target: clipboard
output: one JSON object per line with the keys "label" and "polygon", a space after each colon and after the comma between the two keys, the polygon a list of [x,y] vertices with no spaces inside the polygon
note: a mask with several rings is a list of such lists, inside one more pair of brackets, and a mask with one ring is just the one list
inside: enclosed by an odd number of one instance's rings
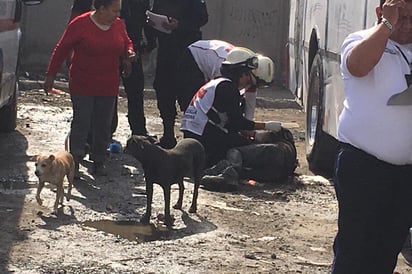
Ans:
{"label": "clipboard", "polygon": [[148,10],[147,9],[146,13],[149,24],[154,28],[162,32],[169,34],[171,33],[171,30],[168,30],[164,28],[162,24],[164,23],[168,23],[169,22],[169,18],[167,16],[154,13]]}

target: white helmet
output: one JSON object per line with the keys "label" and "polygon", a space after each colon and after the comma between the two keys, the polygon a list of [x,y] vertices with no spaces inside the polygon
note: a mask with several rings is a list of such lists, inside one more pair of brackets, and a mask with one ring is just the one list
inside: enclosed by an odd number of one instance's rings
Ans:
{"label": "white helmet", "polygon": [[274,62],[268,57],[261,55],[257,55],[258,63],[258,67],[252,71],[253,74],[257,79],[258,82],[259,80],[264,82],[264,84],[269,84],[273,81],[274,75]]}
{"label": "white helmet", "polygon": [[222,66],[223,69],[235,69],[243,67],[245,68],[252,69],[256,69],[258,66],[258,59],[256,53],[246,48],[242,47],[234,47],[233,49],[229,51],[227,58],[223,61]]}

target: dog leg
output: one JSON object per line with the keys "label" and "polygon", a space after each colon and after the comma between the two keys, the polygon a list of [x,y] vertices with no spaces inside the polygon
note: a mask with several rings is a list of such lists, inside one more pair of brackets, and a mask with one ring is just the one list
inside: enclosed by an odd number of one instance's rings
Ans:
{"label": "dog leg", "polygon": [[194,186],[194,191],[193,195],[192,202],[191,206],[189,210],[189,213],[196,213],[197,209],[197,204],[198,192],[200,181],[201,180],[196,180]]}
{"label": "dog leg", "polygon": [[42,205],[42,199],[40,198],[40,194],[44,186],[45,182],[41,181],[39,181],[39,184],[37,189],[36,198],[38,204],[41,205]]}
{"label": "dog leg", "polygon": [[71,193],[73,185],[74,177],[74,170],[72,170],[68,175],[67,173],[67,178],[69,183],[68,186],[67,194],[66,199],[68,201],[70,201],[71,197]]}
{"label": "dog leg", "polygon": [[170,189],[171,189],[170,185],[169,185],[165,187],[163,186],[164,197],[165,203],[165,208],[164,212],[165,217],[164,224],[167,226],[172,226],[173,224],[173,220],[170,214]]}
{"label": "dog leg", "polygon": [[63,204],[64,194],[64,192],[63,181],[61,185],[58,189],[59,193],[59,204]]}
{"label": "dog leg", "polygon": [[178,182],[179,190],[179,194],[177,203],[172,207],[175,209],[182,209],[182,204],[184,191],[184,187],[183,178],[182,180]]}
{"label": "dog leg", "polygon": [[147,182],[146,180],[146,190],[147,202],[146,211],[144,215],[143,215],[141,219],[141,223],[145,224],[149,224],[151,215],[151,209],[153,193],[153,183],[151,182]]}
{"label": "dog leg", "polygon": [[57,215],[58,210],[58,206],[60,202],[62,205],[63,197],[63,186],[62,184],[59,186],[57,186],[56,193],[56,198],[53,209],[53,213]]}

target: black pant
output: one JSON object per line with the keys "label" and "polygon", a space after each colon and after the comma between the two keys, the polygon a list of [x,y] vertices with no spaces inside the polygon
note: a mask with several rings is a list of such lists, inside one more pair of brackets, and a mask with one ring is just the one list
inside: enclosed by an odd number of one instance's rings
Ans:
{"label": "black pant", "polygon": [[412,204],[412,185],[411,181],[412,175],[412,165],[399,166],[386,163],[367,153],[348,144],[341,144],[341,149],[338,155],[334,183],[339,206],[338,231],[334,244],[334,251],[335,255],[332,273],[337,274],[357,273],[368,274],[376,273],[383,274],[392,274],[396,265],[398,254],[402,248],[412,223],[412,216],[411,212]]}
{"label": "black pant", "polygon": [[147,135],[145,115],[144,114],[144,77],[141,59],[139,59],[132,63],[132,67],[131,74],[126,78],[122,77],[123,83],[127,96],[128,116],[127,114],[129,125],[133,135]]}
{"label": "black pant", "polygon": [[176,74],[177,82],[177,98],[181,111],[185,111],[190,103],[194,95],[198,90],[205,82],[205,78],[203,73],[200,69],[193,56],[190,50],[186,48],[179,59],[177,65],[177,76]]}
{"label": "black pant", "polygon": [[[176,107],[177,93],[177,63],[184,50],[192,43],[201,38],[201,33],[197,31],[193,32],[189,32],[184,35],[176,36],[162,35],[158,37],[159,46],[158,50],[155,79],[153,85],[154,89],[156,90],[157,104],[163,123],[164,129],[163,136],[170,138],[174,138],[174,124],[177,113]],[[184,74],[178,77],[186,77]]]}

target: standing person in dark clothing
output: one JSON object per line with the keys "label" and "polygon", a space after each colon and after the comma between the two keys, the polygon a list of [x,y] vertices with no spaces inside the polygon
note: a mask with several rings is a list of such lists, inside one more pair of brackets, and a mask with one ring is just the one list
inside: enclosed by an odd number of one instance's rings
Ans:
{"label": "standing person in dark clothing", "polygon": [[175,73],[178,59],[182,52],[192,43],[202,38],[200,28],[208,22],[208,15],[206,5],[204,0],[154,0],[152,12],[167,16],[169,20],[162,26],[167,30],[172,32],[166,33],[159,31],[155,32],[158,39],[158,52],[155,79],[153,85],[156,92],[157,100],[157,104],[163,123],[163,135],[160,139],[160,145],[165,148],[171,148],[175,146],[176,142],[174,131],[174,126],[176,114],[176,92]]}
{"label": "standing person in dark clothing", "polygon": [[[146,23],[146,11],[150,9],[149,0],[123,0],[122,3],[121,17],[125,22],[128,34],[132,41],[137,54],[132,63],[132,69],[131,74],[127,77],[122,77],[124,87],[127,95],[128,105],[128,120],[132,135],[148,135],[144,113],[144,78],[141,55],[149,52],[156,46],[153,31]],[[145,36],[147,43],[143,43],[143,32]]]}
{"label": "standing person in dark clothing", "polygon": [[71,9],[70,19],[68,20],[72,20],[75,17],[83,13],[91,10],[92,9],[93,1],[91,0],[74,0]]}

